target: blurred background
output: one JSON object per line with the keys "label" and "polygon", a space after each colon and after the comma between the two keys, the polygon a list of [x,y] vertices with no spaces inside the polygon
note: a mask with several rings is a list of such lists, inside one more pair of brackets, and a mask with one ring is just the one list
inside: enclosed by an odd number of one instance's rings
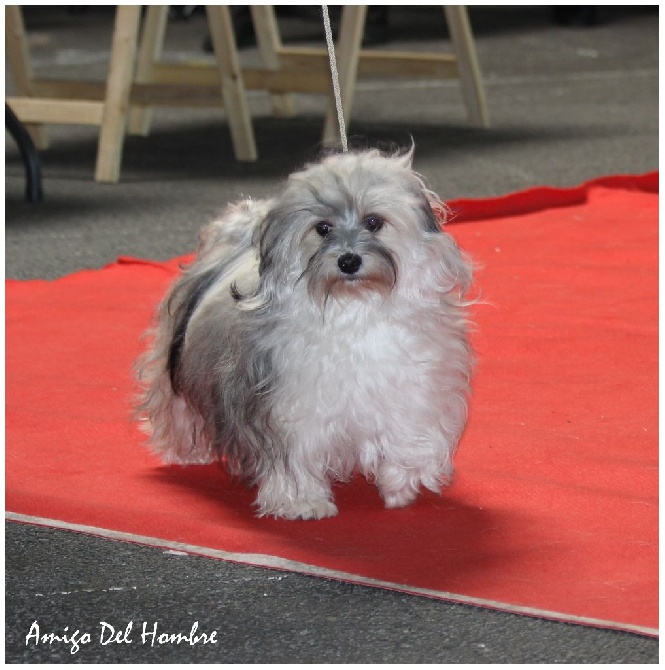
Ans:
{"label": "blurred background", "polygon": [[[495,195],[542,184],[571,185],[605,174],[646,172],[658,166],[658,6],[490,6],[472,5],[468,10],[485,89],[490,125],[486,130],[470,127],[458,80],[360,79],[357,84],[348,134],[361,146],[394,143],[405,146],[416,140],[416,167],[444,199]],[[48,125],[49,148],[41,153],[46,201],[36,208],[24,203],[24,170],[15,142],[6,137],[7,272],[10,277],[55,276],[84,265],[99,266],[123,253],[166,258],[190,249],[195,230],[227,201],[246,195],[260,197],[275,189],[288,173],[318,154],[327,102],[325,96],[293,94],[297,114],[291,118],[275,118],[268,93],[248,90],[247,95],[259,157],[255,163],[236,162],[223,109],[155,108],[148,137],[126,136],[119,184],[112,186],[93,182],[99,129],[91,126]],[[111,6],[27,6],[23,9],[35,77],[105,80],[108,63],[115,7]],[[446,23],[440,6],[370,7],[365,34],[368,49],[446,52],[452,48]],[[164,44],[164,62],[213,62],[203,7],[172,7]],[[323,29],[319,6],[277,7],[280,34],[285,45],[324,46]],[[235,8],[234,15],[241,64],[254,65],[260,62],[246,8]],[[40,256],[46,223],[57,239],[48,239],[48,257]],[[7,74],[6,93],[12,93],[11,76]],[[40,254],[34,269],[30,259]]]}

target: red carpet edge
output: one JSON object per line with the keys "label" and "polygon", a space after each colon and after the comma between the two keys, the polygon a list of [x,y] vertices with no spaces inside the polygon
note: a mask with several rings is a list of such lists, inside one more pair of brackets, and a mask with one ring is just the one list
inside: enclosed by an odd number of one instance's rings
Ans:
{"label": "red carpet edge", "polygon": [[294,572],[305,575],[397,591],[409,594],[440,599],[453,603],[493,609],[509,613],[599,628],[619,630],[658,638],[659,634],[657,629],[629,624],[582,617],[572,614],[543,610],[457,594],[414,587],[328,569],[270,555],[228,552],[151,537],[126,533],[61,521],[6,512],[6,520],[21,523],[81,533],[106,539],[130,543],[257,567]]}

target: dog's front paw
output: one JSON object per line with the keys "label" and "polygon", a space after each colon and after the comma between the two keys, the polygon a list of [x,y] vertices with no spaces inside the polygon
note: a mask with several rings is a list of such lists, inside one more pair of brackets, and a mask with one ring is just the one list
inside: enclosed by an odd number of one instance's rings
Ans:
{"label": "dog's front paw", "polygon": [[386,508],[399,508],[407,506],[412,503],[418,494],[418,491],[414,491],[410,488],[406,488],[390,494],[382,492]]}
{"label": "dog's front paw", "polygon": [[259,484],[258,494],[255,504],[258,509],[258,516],[271,516],[290,520],[301,519],[321,519],[337,515],[337,508],[332,499],[332,495],[328,480],[304,476],[297,479],[279,470],[275,470]]}
{"label": "dog's front paw", "polygon": [[322,500],[313,502],[307,501],[297,502],[287,508],[283,516],[289,519],[320,519],[335,516],[339,512],[336,506],[333,502],[326,500]]}
{"label": "dog's front paw", "polygon": [[390,462],[384,461],[380,466],[377,476],[376,483],[387,508],[398,508],[407,506],[416,498],[419,492],[420,481],[417,477],[413,477],[413,472],[399,466]]}
{"label": "dog's front paw", "polygon": [[301,519],[302,520],[321,519],[334,516],[338,513],[336,505],[332,502],[328,500],[318,500],[312,501],[301,500],[268,507],[259,503],[259,516],[271,516],[278,518],[293,520]]}

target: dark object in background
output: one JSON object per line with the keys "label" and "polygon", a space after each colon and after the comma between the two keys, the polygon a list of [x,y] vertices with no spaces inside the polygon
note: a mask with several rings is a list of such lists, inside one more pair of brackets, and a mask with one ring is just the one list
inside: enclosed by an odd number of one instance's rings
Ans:
{"label": "dark object in background", "polygon": [[[389,41],[388,17],[388,6],[383,6],[369,5],[367,11],[363,41],[363,46],[367,46],[383,44]],[[330,6],[329,10],[333,33],[336,38],[341,18],[342,6],[337,5],[335,6]]]}
{"label": "dark object in background", "polygon": [[554,21],[560,25],[576,27],[586,27],[596,25],[598,21],[598,6],[569,6],[553,6],[552,13]]}
{"label": "dark object in background", "polygon": [[364,46],[372,45],[383,44],[389,41],[388,6],[376,6],[372,5],[368,6],[363,43]]}
{"label": "dark object in background", "polygon": [[198,6],[169,6],[169,18],[177,21],[180,20],[188,20],[194,12]]}
{"label": "dark object in background", "polygon": [[22,122],[18,119],[7,103],[5,106],[5,121],[6,127],[16,142],[20,151],[25,168],[26,176],[26,199],[32,203],[37,203],[42,201],[43,197],[40,162],[38,153],[30,136]]}
{"label": "dark object in background", "polygon": [[[253,24],[248,6],[242,6],[234,5],[230,6],[237,48],[241,49],[256,45],[256,38]],[[206,53],[213,53],[213,47],[209,33],[204,40],[202,49]]]}
{"label": "dark object in background", "polygon": [[[363,42],[364,46],[383,44],[389,40],[388,20],[388,6],[368,6]],[[253,24],[248,6],[232,5],[231,9],[237,48],[245,48],[256,45],[256,38]],[[336,37],[341,17],[341,6],[330,6],[329,10],[334,37]],[[209,53],[213,52],[211,39],[209,35],[204,39],[203,48],[204,52]],[[320,13],[303,12],[297,14],[303,18],[314,18],[321,20]],[[286,8],[275,7],[277,14],[285,13]],[[297,8],[289,12],[290,15],[295,15]]]}

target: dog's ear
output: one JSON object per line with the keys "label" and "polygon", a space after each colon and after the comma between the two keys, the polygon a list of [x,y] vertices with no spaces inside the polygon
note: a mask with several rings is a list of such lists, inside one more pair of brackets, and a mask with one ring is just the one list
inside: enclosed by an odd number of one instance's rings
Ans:
{"label": "dog's ear", "polygon": [[259,276],[264,277],[271,273],[274,269],[276,261],[276,255],[279,250],[280,231],[284,226],[278,207],[269,211],[257,227],[256,247],[259,258]]}
{"label": "dog's ear", "polygon": [[442,232],[442,227],[445,221],[447,209],[443,202],[436,198],[432,198],[429,192],[423,190],[421,197],[421,209],[423,225],[424,229],[428,232],[434,233],[438,233]]}
{"label": "dog's ear", "polygon": [[436,193],[427,187],[422,177],[413,171],[413,176],[416,182],[416,189],[418,192],[418,199],[420,202],[421,218],[424,230],[434,233],[442,232],[443,226],[447,220],[450,210]]}
{"label": "dog's ear", "polygon": [[242,295],[236,286],[232,286],[233,295],[239,309],[248,311],[264,308],[274,299],[278,282],[274,276],[279,273],[279,255],[285,253],[283,235],[279,232],[284,229],[284,222],[278,207],[269,210],[255,228],[252,243],[258,257],[258,281],[255,291],[247,295]]}
{"label": "dog's ear", "polygon": [[462,251],[452,236],[447,233],[444,228],[451,211],[436,193],[423,186],[422,195],[424,202],[423,206],[424,218],[429,231],[439,233],[431,239],[439,250],[441,263],[440,267],[443,272],[443,277],[447,278],[451,290],[457,286],[460,296],[464,296],[470,288],[473,277],[473,262],[467,254]]}
{"label": "dog's ear", "polygon": [[420,206],[422,214],[422,219],[424,230],[431,232],[441,232],[442,225],[446,221],[448,210],[437,194],[428,189],[423,178],[418,173],[413,170],[413,160],[415,152],[415,143],[413,137],[411,137],[411,145],[407,150],[403,150],[394,156],[395,159],[402,168],[411,172],[416,182],[416,188],[419,193]]}

